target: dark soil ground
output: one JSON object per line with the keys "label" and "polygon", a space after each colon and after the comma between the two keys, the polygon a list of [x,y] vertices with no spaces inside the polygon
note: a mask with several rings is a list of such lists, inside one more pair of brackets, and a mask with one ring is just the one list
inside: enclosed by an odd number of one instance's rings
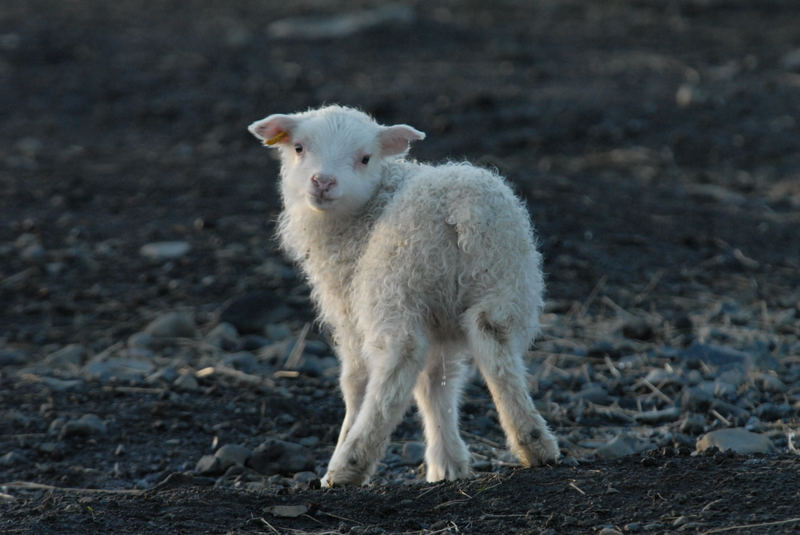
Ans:
{"label": "dark soil ground", "polygon": [[[621,532],[796,533],[800,528],[800,457],[785,447],[775,455],[746,457],[716,452],[692,456],[683,443],[614,460],[585,460],[566,444],[567,462],[549,469],[484,471],[473,480],[432,485],[381,483],[360,489],[230,485],[191,472],[216,436],[253,445],[298,421],[322,441],[322,466],[343,410],[329,377],[276,377],[254,386],[219,377],[201,381],[198,389],[176,393],[145,385],[88,383],[91,388],[55,390],[17,371],[68,344],[79,343],[95,354],[126,340],[161,312],[189,308],[204,332],[214,326],[226,301],[256,292],[283,312],[273,320],[297,329],[312,318],[305,287],[294,275],[267,276],[253,267],[282,261],[271,236],[279,205],[275,187],[276,165],[246,131],[247,124],[272,112],[291,112],[330,101],[360,107],[385,123],[409,123],[429,134],[413,151],[420,160],[466,159],[500,170],[528,202],[542,242],[553,322],[581,334],[588,356],[596,340],[611,340],[606,360],[620,347],[602,319],[623,310],[658,320],[655,343],[699,340],[714,328],[697,320],[716,305],[741,311],[737,325],[749,325],[784,348],[782,367],[800,359],[800,212],[800,4],[792,0],[663,0],[492,2],[410,1],[389,20],[334,37],[282,35],[269,23],[285,18],[371,10],[377,3],[167,1],[64,2],[34,0],[0,5],[0,411],[0,456],[13,449],[29,452],[29,462],[0,464],[0,533],[576,533]],[[52,417],[93,412],[112,424],[106,439],[73,437],[44,444]],[[165,240],[188,241],[192,251],[174,262],[152,262],[138,252],[143,244]],[[789,384],[787,428],[799,428],[796,384]],[[411,416],[399,430],[399,439],[416,436]],[[489,398],[476,393],[470,405],[479,413]],[[551,342],[560,335],[546,329],[543,338]],[[486,440],[503,442],[497,429]]]}

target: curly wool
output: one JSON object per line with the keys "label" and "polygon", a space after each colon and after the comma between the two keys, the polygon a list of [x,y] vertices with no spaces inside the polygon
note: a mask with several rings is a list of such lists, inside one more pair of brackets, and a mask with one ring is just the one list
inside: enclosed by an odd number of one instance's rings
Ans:
{"label": "curly wool", "polygon": [[421,324],[429,330],[455,333],[461,329],[463,313],[480,303],[494,322],[509,324],[518,334],[517,349],[525,350],[537,332],[544,288],[540,254],[535,250],[533,231],[525,209],[500,176],[467,164],[448,164],[436,167],[396,159],[384,165],[380,188],[363,212],[355,217],[331,219],[327,214],[312,211],[301,205],[287,206],[279,220],[279,235],[282,246],[301,266],[311,285],[313,298],[323,321],[338,332],[337,327],[344,322],[356,324],[360,333],[370,332],[374,338],[382,331],[402,325]]}

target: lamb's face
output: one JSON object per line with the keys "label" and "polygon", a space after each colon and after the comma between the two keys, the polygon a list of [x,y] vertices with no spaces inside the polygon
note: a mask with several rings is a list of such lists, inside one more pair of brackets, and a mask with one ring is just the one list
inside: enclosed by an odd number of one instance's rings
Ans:
{"label": "lamb's face", "polygon": [[405,153],[411,140],[424,138],[424,134],[406,125],[386,127],[377,124],[365,114],[348,108],[329,107],[293,115],[273,115],[250,125],[250,131],[268,145],[280,148],[282,164],[282,191],[285,204],[303,203],[314,211],[336,214],[356,214],[374,195],[380,183],[383,160]]}

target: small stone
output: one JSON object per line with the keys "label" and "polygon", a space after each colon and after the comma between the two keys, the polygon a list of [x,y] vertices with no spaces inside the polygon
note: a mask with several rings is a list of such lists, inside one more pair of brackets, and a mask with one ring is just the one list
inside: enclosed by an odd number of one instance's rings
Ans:
{"label": "small stone", "polygon": [[52,456],[56,457],[60,457],[63,452],[63,448],[61,444],[49,441],[40,443],[37,447],[37,450],[41,453]]}
{"label": "small stone", "polygon": [[181,390],[190,391],[194,391],[199,388],[199,384],[193,373],[183,373],[178,376],[178,378],[173,381],[173,386]]}
{"label": "small stone", "polygon": [[622,532],[619,531],[613,528],[608,527],[604,527],[598,531],[598,535],[622,535]]}
{"label": "small stone", "polygon": [[59,417],[54,419],[50,424],[48,428],[48,434],[55,436],[58,435],[62,428],[67,421],[63,418]]}
{"label": "small stone", "polygon": [[706,411],[713,406],[714,402],[713,395],[708,393],[699,386],[685,388],[683,390],[681,400],[682,408],[691,412],[702,413]]}
{"label": "small stone", "polygon": [[234,465],[239,466],[244,466],[248,458],[252,455],[252,451],[250,449],[240,445],[232,444],[228,444],[221,447],[216,451],[215,456],[218,459],[221,470],[225,470],[229,467]]}
{"label": "small stone", "polygon": [[7,410],[0,414],[0,422],[7,423],[13,426],[22,427],[27,427],[33,420],[18,410],[13,408]]}
{"label": "small stone", "polygon": [[140,249],[140,254],[154,261],[164,261],[177,259],[186,255],[191,249],[191,245],[185,241],[166,241],[162,242],[154,242],[143,245]]}
{"label": "small stone", "polygon": [[90,436],[106,434],[107,430],[106,424],[95,414],[85,414],[78,419],[66,422],[60,431],[59,438],[62,439],[74,436]]}
{"label": "small stone", "polygon": [[189,314],[178,312],[169,312],[158,317],[149,323],[143,332],[157,338],[194,338],[196,335],[196,330],[194,320]]}
{"label": "small stone", "polygon": [[312,470],[315,465],[314,457],[309,450],[299,444],[275,439],[270,439],[260,445],[253,451],[253,455],[247,460],[246,465],[264,475],[281,474],[293,474],[299,472]]}
{"label": "small stone", "polygon": [[238,332],[235,326],[229,323],[223,322],[216,326],[206,335],[205,340],[206,342],[215,347],[228,351],[236,349],[239,345],[240,341]]}
{"label": "small stone", "polygon": [[781,64],[783,68],[789,71],[795,71],[800,72],[800,49],[794,49],[784,54],[781,60]]}
{"label": "small stone", "polygon": [[637,453],[644,450],[645,446],[633,436],[625,433],[622,433],[608,443],[602,446],[596,450],[596,454],[601,458],[610,459],[618,458]]}
{"label": "small stone", "polygon": [[722,371],[730,369],[736,369],[743,372],[748,370],[753,367],[753,360],[748,354],[731,348],[709,344],[694,343],[683,354],[683,358],[690,360],[698,360],[718,367]]}
{"label": "small stone", "polygon": [[44,360],[46,364],[52,367],[60,369],[72,369],[77,370],[86,357],[87,353],[86,348],[79,344],[70,344],[48,355]]}
{"label": "small stone", "polygon": [[153,339],[152,335],[146,332],[138,332],[133,334],[128,338],[127,343],[128,347],[133,348],[143,348],[147,349],[151,348],[153,343]]}
{"label": "small stone", "polygon": [[778,404],[768,403],[763,403],[758,406],[756,410],[756,415],[762,420],[769,422],[775,421],[790,417],[792,412],[792,407],[787,403]]}
{"label": "small stone", "polygon": [[227,355],[223,359],[222,363],[237,370],[247,373],[253,373],[257,368],[259,364],[257,358],[250,352],[243,351]]}
{"label": "small stone", "polygon": [[787,387],[781,379],[774,375],[767,373],[761,375],[759,382],[759,385],[762,391],[772,393],[782,393],[786,391]]}
{"label": "small stone", "polygon": [[25,361],[25,355],[22,351],[14,349],[4,348],[0,348],[0,367],[4,366],[19,365],[23,364]]}
{"label": "small stone", "polygon": [[259,291],[235,299],[224,306],[220,313],[220,320],[232,324],[241,334],[257,334],[263,332],[267,324],[283,321],[291,315],[291,310],[281,306],[277,296],[271,292]]}
{"label": "small stone", "polygon": [[317,473],[310,471],[304,471],[294,474],[292,479],[297,482],[301,484],[306,484],[318,478]]}
{"label": "small stone", "polygon": [[774,448],[770,440],[764,435],[753,433],[742,428],[731,428],[729,429],[720,429],[705,434],[697,440],[696,448],[698,452],[702,452],[708,449],[715,447],[724,452],[730,450],[741,454],[764,453],[772,452]]}
{"label": "small stone", "polygon": [[0,456],[0,466],[9,467],[21,464],[28,461],[23,455],[16,451],[12,450],[4,455]]}
{"label": "small stone", "polygon": [[678,517],[672,522],[672,527],[678,527],[682,526],[687,523],[691,520],[686,516],[683,515]]}
{"label": "small stone", "polygon": [[682,413],[681,409],[678,407],[670,407],[665,409],[646,411],[634,414],[634,420],[640,424],[649,425],[657,425],[678,420]]}
{"label": "small stone", "polygon": [[197,463],[194,470],[197,473],[201,475],[218,475],[224,471],[221,467],[220,460],[214,455],[207,454],[201,457]]}
{"label": "small stone", "polygon": [[679,429],[681,433],[684,433],[690,435],[698,435],[705,431],[706,418],[699,414],[694,413],[690,413],[681,421]]}
{"label": "small stone", "polygon": [[651,340],[656,336],[655,329],[646,321],[639,318],[635,318],[625,322],[622,327],[622,332],[625,337],[636,340],[645,341]]}
{"label": "small stone", "polygon": [[412,466],[417,466],[423,462],[425,451],[425,444],[421,442],[412,441],[403,444],[401,455],[402,464]]}
{"label": "small stone", "polygon": [[598,383],[593,383],[591,384],[587,384],[578,392],[574,394],[575,399],[580,399],[601,405],[608,405],[612,403],[613,399],[608,393],[603,385]]}
{"label": "small stone", "polygon": [[65,380],[49,377],[41,377],[41,382],[54,391],[60,392],[69,391],[77,391],[82,390],[85,384],[81,379]]}
{"label": "small stone", "polygon": [[33,264],[40,264],[44,262],[46,257],[46,251],[40,243],[36,242],[25,247],[20,253],[20,257],[26,262]]}
{"label": "small stone", "polygon": [[166,366],[159,369],[150,375],[146,377],[145,381],[149,384],[153,384],[164,381],[162,382],[172,383],[178,378],[180,374],[174,367],[170,366]]}
{"label": "small stone", "polygon": [[104,382],[108,382],[112,380],[121,381],[137,381],[153,371],[154,367],[152,362],[145,360],[121,358],[111,358],[106,361],[89,362],[83,369],[83,374],[89,379],[96,379]]}

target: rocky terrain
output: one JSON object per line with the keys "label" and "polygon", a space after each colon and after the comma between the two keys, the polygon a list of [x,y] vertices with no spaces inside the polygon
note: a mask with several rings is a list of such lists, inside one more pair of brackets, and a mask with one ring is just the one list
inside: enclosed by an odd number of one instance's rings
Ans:
{"label": "rocky terrain", "polygon": [[[696,533],[795,533],[800,527],[800,145],[800,6],[790,0],[761,3],[742,0],[481,2],[415,1],[387,5],[376,2],[151,2],[60,2],[36,0],[0,7],[0,495],[0,532],[7,533]],[[246,131],[247,123],[273,112],[289,112],[326,102],[358,106],[385,123],[408,122],[429,135],[413,148],[415,158],[437,161],[463,158],[500,170],[529,204],[544,254],[549,296],[542,335],[528,354],[530,390],[559,439],[566,458],[557,466],[524,471],[507,452],[491,400],[477,373],[468,386],[462,408],[462,430],[474,456],[474,479],[426,485],[420,424],[410,409],[370,486],[358,489],[318,489],[344,411],[336,385],[338,363],[313,318],[307,288],[277,249],[272,230],[279,208],[275,162]]]}

